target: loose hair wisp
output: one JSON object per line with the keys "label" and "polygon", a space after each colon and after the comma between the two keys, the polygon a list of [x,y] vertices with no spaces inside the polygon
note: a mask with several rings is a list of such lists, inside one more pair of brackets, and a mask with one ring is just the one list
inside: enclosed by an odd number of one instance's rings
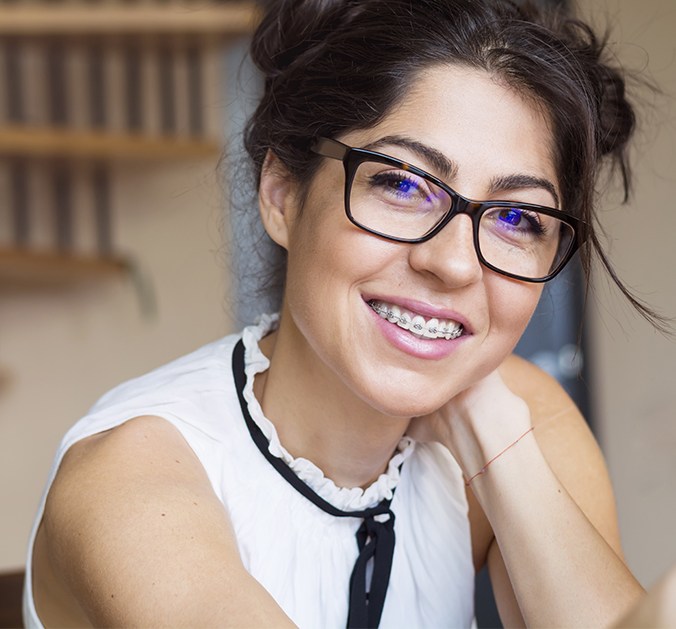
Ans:
{"label": "loose hair wisp", "polygon": [[245,146],[253,162],[256,184],[267,152],[272,150],[305,191],[317,168],[319,159],[309,148],[316,137],[337,138],[350,131],[372,127],[382,120],[405,97],[421,70],[444,64],[457,64],[486,71],[541,107],[550,121],[553,138],[553,157],[558,175],[563,209],[585,222],[584,245],[580,252],[584,272],[589,276],[592,257],[595,253],[621,291],[642,315],[662,330],[666,322],[645,304],[633,296],[616,275],[599,242],[594,209],[598,174],[604,165],[619,170],[626,197],[630,191],[631,177],[626,148],[635,126],[634,110],[626,98],[624,76],[604,60],[605,40],[599,39],[588,26],[556,9],[545,11],[532,4],[519,6],[508,0],[275,0],[265,14],[252,40],[251,57],[266,79],[263,97],[245,130]]}

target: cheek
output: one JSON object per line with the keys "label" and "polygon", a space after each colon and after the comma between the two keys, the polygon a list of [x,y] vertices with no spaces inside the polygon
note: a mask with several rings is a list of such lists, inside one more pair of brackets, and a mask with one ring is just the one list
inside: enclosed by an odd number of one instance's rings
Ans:
{"label": "cheek", "polygon": [[345,294],[345,287],[350,278],[354,253],[350,246],[349,230],[351,226],[343,214],[342,204],[337,206],[335,199],[311,198],[293,226],[290,235],[287,259],[287,270],[285,292],[285,300],[297,324],[306,331],[310,321],[317,319],[322,323],[338,314],[340,296]]}
{"label": "cheek", "polygon": [[[314,286],[313,290],[330,290],[333,285],[340,284],[343,291],[373,275],[391,267],[396,256],[396,244],[379,239],[354,226],[345,215],[341,199],[339,205],[332,199],[332,204],[316,201],[306,207],[293,229],[288,252],[287,277],[287,290],[303,291],[305,287]],[[332,292],[332,299],[339,299],[343,293]]]}
{"label": "cheek", "polygon": [[498,335],[504,345],[511,351],[522,335],[539,301],[543,288],[542,284],[530,284],[511,280],[498,276],[492,276],[486,280],[486,287],[488,298],[490,321],[490,333]]}

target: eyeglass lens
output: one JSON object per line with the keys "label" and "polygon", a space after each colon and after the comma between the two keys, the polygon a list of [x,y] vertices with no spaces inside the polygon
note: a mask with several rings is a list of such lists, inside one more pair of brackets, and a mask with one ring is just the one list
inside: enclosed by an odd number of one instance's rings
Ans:
{"label": "eyeglass lens", "polygon": [[[367,161],[357,167],[351,187],[349,204],[352,217],[356,222],[367,229],[395,238],[414,239],[423,237],[436,227],[447,213],[452,204],[452,199],[448,192],[431,181],[407,170],[383,163]],[[517,205],[490,207],[481,216],[478,231],[479,250],[485,262],[504,272],[531,279],[544,278],[556,270],[574,239],[573,227],[550,215]]]}

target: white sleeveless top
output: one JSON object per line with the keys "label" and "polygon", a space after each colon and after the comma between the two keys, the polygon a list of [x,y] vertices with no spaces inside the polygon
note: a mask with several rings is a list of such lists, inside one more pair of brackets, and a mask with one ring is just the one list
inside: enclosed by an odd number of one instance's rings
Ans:
{"label": "white sleeveless top", "polygon": [[[217,495],[226,508],[232,522],[244,566],[258,580],[299,628],[342,628],[346,626],[350,577],[358,552],[355,534],[360,525],[360,519],[331,516],[302,495],[271,466],[254,444],[242,415],[232,375],[232,351],[240,336],[232,334],[152,372],[121,385],[109,392],[67,433],[57,451],[30,540],[25,583],[31,584],[32,546],[48,492],[64,454],[76,441],[116,426],[137,416],[156,415],[175,425],[199,458]],[[384,628],[470,627],[473,623],[474,574],[466,496],[461,470],[448,451],[438,444],[416,444],[409,438],[403,438],[385,473],[366,489],[337,487],[309,459],[295,459],[282,447],[273,424],[265,417],[253,391],[254,375],[266,370],[270,363],[258,347],[258,341],[276,325],[277,317],[265,315],[258,324],[243,330],[247,382],[244,393],[251,415],[270,442],[270,453],[282,458],[315,493],[339,509],[349,511],[364,510],[392,497],[396,539],[391,574],[380,625]],[[27,627],[42,627],[34,605],[31,586],[24,591],[24,619]]]}

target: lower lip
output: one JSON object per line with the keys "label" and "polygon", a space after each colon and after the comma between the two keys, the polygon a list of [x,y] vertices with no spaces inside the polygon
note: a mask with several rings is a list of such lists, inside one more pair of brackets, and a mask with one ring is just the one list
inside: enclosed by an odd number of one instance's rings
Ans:
{"label": "lower lip", "polygon": [[456,339],[430,339],[420,338],[395,324],[390,323],[387,319],[383,318],[372,309],[369,304],[364,302],[379,329],[390,344],[399,350],[414,357],[432,360],[440,360],[448,356],[455,351],[466,336],[462,335]]}

